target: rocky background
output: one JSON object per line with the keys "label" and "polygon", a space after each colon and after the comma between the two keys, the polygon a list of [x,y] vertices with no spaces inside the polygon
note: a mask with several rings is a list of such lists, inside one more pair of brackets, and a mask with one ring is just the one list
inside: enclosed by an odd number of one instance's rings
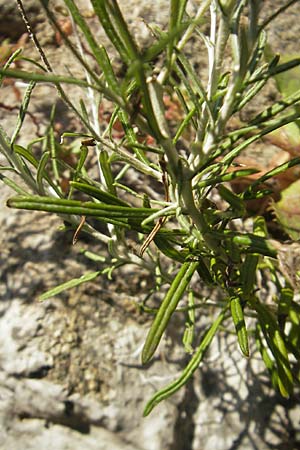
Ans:
{"label": "rocky background", "polygon": [[[140,314],[135,306],[136,302],[144,298],[153,281],[147,273],[128,267],[110,280],[104,277],[42,303],[37,301],[38,295],[56,284],[81,275],[88,270],[97,270],[97,264],[84,257],[82,250],[89,249],[96,252],[101,249],[92,240],[83,239],[75,246],[71,246],[72,232],[60,232],[60,219],[43,213],[16,211],[7,208],[5,202],[12,192],[8,187],[0,185],[0,273],[0,450],[45,450],[49,449],[64,450],[202,450],[267,449],[294,450],[300,447],[300,409],[297,395],[288,400],[281,399],[269,386],[268,378],[259,361],[254,358],[249,361],[241,358],[234,339],[219,337],[193,380],[175,396],[159,405],[149,417],[141,418],[145,403],[155,391],[178,376],[187,359],[181,349],[180,338],[176,333],[176,325],[161,345],[159,354],[146,369],[140,365],[140,352],[149,326],[148,317]],[[152,23],[167,24],[168,0],[157,0],[153,2],[122,0],[120,4],[141,45],[147,42],[149,34],[141,18]],[[38,1],[26,0],[25,5],[38,36],[57,72],[63,71],[70,60],[41,12]],[[45,130],[55,90],[48,86],[39,86],[35,91],[32,104],[20,138],[20,144],[27,143]],[[270,32],[276,49],[287,53],[297,52],[300,33],[300,4],[296,4],[277,21]],[[14,45],[21,37],[28,52],[34,51],[23,35],[24,29],[15,3],[0,0],[0,24],[1,50],[5,39],[10,38],[8,45]],[[22,87],[7,83],[0,91],[0,120],[7,133],[12,133],[19,104],[18,91]],[[63,104],[58,102],[61,129],[73,128],[74,120]],[[265,12],[280,5],[280,1],[265,1]],[[192,57],[205,67],[205,59],[194,51]],[[80,1],[85,9],[90,10],[89,2]],[[189,6],[194,9],[199,2],[193,1]]]}

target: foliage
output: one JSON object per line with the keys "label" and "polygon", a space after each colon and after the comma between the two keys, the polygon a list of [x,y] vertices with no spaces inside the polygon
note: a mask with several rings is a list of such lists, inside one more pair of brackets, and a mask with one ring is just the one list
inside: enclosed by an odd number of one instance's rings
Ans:
{"label": "foliage", "polygon": [[[129,263],[139,265],[156,274],[157,289],[169,284],[168,291],[156,313],[142,352],[142,361],[145,365],[153,356],[181,299],[188,298],[187,308],[180,308],[187,314],[184,346],[191,355],[190,361],[179,378],[154,396],[146,406],[145,414],[149,413],[157,403],[171,395],[187,382],[197,368],[212,340],[223,324],[235,331],[242,355],[249,357],[249,334],[254,334],[256,345],[269,372],[274,386],[287,398],[299,378],[294,361],[299,359],[299,305],[294,298],[295,286],[282,268],[278,254],[281,243],[270,238],[263,216],[254,216],[252,231],[246,231],[237,219],[245,219],[249,200],[261,199],[271,193],[266,184],[271,178],[300,163],[297,156],[257,177],[238,194],[233,192],[230,183],[257,173],[256,167],[240,168],[236,161],[244,148],[286,125],[295,123],[299,116],[300,89],[294,89],[244,123],[233,129],[230,122],[256,98],[271,77],[288,73],[300,64],[299,57],[282,62],[278,55],[263,59],[267,43],[266,25],[295,1],[289,1],[265,20],[260,19],[261,1],[202,0],[194,17],[187,13],[187,0],[170,0],[169,28],[152,27],[153,43],[147,48],[140,49],[127,24],[116,0],[92,0],[94,14],[123,66],[123,75],[118,75],[105,47],[99,44],[86,19],[73,0],[65,0],[66,13],[71,18],[76,39],[63,31],[48,2],[41,0],[41,5],[59,36],[82,66],[86,78],[55,74],[28,22],[22,2],[17,0],[23,17],[40,53],[42,62],[28,60],[33,70],[18,70],[13,65],[22,63],[21,49],[13,53],[0,71],[1,78],[18,78],[28,82],[14,133],[10,138],[1,128],[0,138],[1,150],[7,161],[7,166],[1,166],[0,178],[18,193],[8,201],[8,207],[57,213],[75,230],[74,243],[85,232],[107,245],[108,255],[94,255],[104,268],[67,282],[42,295],[42,300]],[[50,82],[55,85],[61,97],[79,119],[82,127],[81,142],[76,164],[70,165],[60,153],[61,144],[55,140],[53,107],[47,134],[24,147],[17,144],[32,92],[39,82]],[[200,338],[196,334],[193,311],[206,307],[208,299],[202,298],[194,284],[199,277],[203,286],[218,288],[222,293],[220,301],[211,308],[210,326]],[[187,47],[192,36],[207,48],[207,74],[200,73],[188,56]],[[271,302],[266,302],[257,283],[257,274],[272,280],[278,292]],[[99,178],[93,178],[86,168],[90,147],[95,148]],[[105,101],[114,106],[109,121],[101,128],[98,115]],[[74,84],[82,89],[83,95],[78,104],[67,94],[67,84]],[[141,185],[155,187],[146,193],[132,184],[128,175],[134,171]],[[67,170],[70,177],[67,191],[62,183],[63,173]],[[65,132],[62,139],[73,137],[77,143],[79,134]],[[135,253],[131,245],[132,235],[141,248]],[[82,41],[94,59],[85,58]],[[12,172],[23,180],[22,185],[10,176]],[[43,153],[38,157],[35,148],[42,144]],[[92,218],[105,224],[100,231]],[[210,20],[210,33],[203,31]]]}

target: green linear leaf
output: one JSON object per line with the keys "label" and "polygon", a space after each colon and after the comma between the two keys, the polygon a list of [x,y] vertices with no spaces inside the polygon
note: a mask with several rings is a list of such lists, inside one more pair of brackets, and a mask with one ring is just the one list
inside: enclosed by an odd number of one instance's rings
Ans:
{"label": "green linear leaf", "polygon": [[221,312],[217,318],[210,327],[205,334],[196,352],[184,370],[182,374],[178,379],[156,393],[150,400],[147,404],[144,411],[143,415],[146,416],[150,414],[150,413],[157,404],[169,397],[179,390],[191,377],[195,371],[198,367],[205,353],[217,331],[219,327],[224,319],[228,306],[226,306]]}
{"label": "green linear leaf", "polygon": [[95,272],[90,273],[80,276],[82,277],[72,279],[53,288],[44,293],[39,297],[39,301],[43,301],[49,298],[59,294],[64,291],[80,285],[89,281],[91,281],[98,277],[101,273],[101,271],[97,271]]}
{"label": "green linear leaf", "polygon": [[43,178],[45,178],[45,168],[50,157],[50,153],[51,152],[47,151],[43,153],[43,154],[37,168],[37,174],[36,176],[39,193],[42,195],[45,195],[43,183]]}
{"label": "green linear leaf", "polygon": [[261,355],[263,361],[266,367],[270,374],[272,384],[275,389],[278,389],[278,373],[275,362],[270,356],[266,347],[263,342],[261,334],[261,327],[258,323],[255,330],[255,339],[257,348],[259,351]]}
{"label": "green linear leaf", "polygon": [[218,240],[227,240],[231,238],[234,244],[239,245],[241,252],[252,253],[257,253],[275,258],[277,257],[277,250],[273,245],[273,241],[257,235],[249,233],[241,234],[243,233],[228,230],[224,230],[224,232],[212,231],[211,233],[210,231],[211,239]]}
{"label": "green linear leaf", "polygon": [[177,306],[181,298],[185,292],[192,277],[198,266],[198,262],[184,262],[171,285],[167,294],[162,303],[152,324],[147,336],[142,353],[142,363],[145,364],[151,359],[158,345],[171,317]]}
{"label": "green linear leaf", "polygon": [[196,107],[193,106],[188,112],[187,108],[185,112],[186,113],[184,118],[179,126],[173,139],[173,143],[176,144],[185,129],[191,121],[196,112]]}
{"label": "green linear leaf", "polygon": [[13,134],[11,138],[11,145],[13,145],[16,140],[18,136],[24,121],[29,104],[32,92],[36,85],[36,82],[30,81],[29,85],[27,86],[25,94],[22,103],[20,107],[16,125]]}
{"label": "green linear leaf", "polygon": [[256,180],[250,185],[244,193],[243,196],[246,196],[247,192],[252,192],[253,188],[263,183],[269,179],[280,174],[284,172],[288,169],[300,164],[300,157],[295,157],[287,162],[280,165],[272,169]]}
{"label": "green linear leaf", "polygon": [[111,65],[106,51],[104,47],[99,45],[95,40],[90,28],[87,24],[73,0],[65,0],[65,3],[71,13],[74,20],[81,29],[96,59],[99,66],[104,74],[109,87],[116,93],[120,94],[120,88]]}
{"label": "green linear leaf", "polygon": [[[6,70],[9,68],[9,67],[20,54],[21,54],[23,50],[22,48],[18,48],[9,58],[8,61],[4,64],[3,69]],[[4,78],[3,74],[1,74],[0,77],[0,87],[2,84],[3,78]]]}
{"label": "green linear leaf", "polygon": [[203,187],[216,185],[216,184],[234,180],[241,177],[246,177],[248,176],[259,172],[259,170],[254,168],[248,168],[250,169],[245,169],[237,170],[212,178],[207,178],[209,179],[202,180],[197,183],[197,187],[201,188]]}
{"label": "green linear leaf", "polygon": [[73,84],[79,86],[93,89],[99,92],[104,94],[107,98],[111,100],[120,106],[122,106],[120,103],[120,98],[116,95],[102,83],[99,81],[97,85],[88,83],[87,81],[76,78],[65,76],[56,75],[51,73],[44,74],[40,73],[17,70],[5,69],[0,68],[0,76],[2,75],[9,78],[16,78],[30,81],[52,83],[57,84],[64,83],[69,84]]}
{"label": "green linear leaf", "polygon": [[160,251],[172,260],[177,261],[183,263],[185,259],[185,257],[181,252],[176,249],[166,237],[166,236],[162,237],[162,236],[157,234],[154,239],[154,241]]}
{"label": "green linear leaf", "polygon": [[296,58],[292,60],[268,69],[268,70],[260,75],[253,79],[249,80],[249,83],[253,83],[261,80],[267,78],[267,79],[274,76],[278,76],[278,75],[295,68],[299,66],[300,64],[300,58]]}
{"label": "green linear leaf", "polygon": [[[35,157],[31,151],[26,148],[16,144],[13,145],[13,150],[16,154],[21,156],[32,165],[36,168],[39,173],[39,178],[41,175],[41,173],[39,168],[41,163]],[[60,196],[61,194],[58,188],[45,171],[43,169],[43,176],[49,185],[53,188],[56,193],[56,194]],[[32,178],[32,174],[30,170],[25,166],[29,174]],[[25,164],[23,160],[22,159],[23,165]]]}
{"label": "green linear leaf", "polygon": [[116,196],[116,189],[114,185],[114,177],[112,173],[111,164],[110,164],[108,152],[104,150],[102,150],[100,154],[99,159],[100,164],[106,184],[108,190],[111,194]]}
{"label": "green linear leaf", "polygon": [[27,192],[14,181],[7,177],[1,173],[0,174],[0,180],[17,192],[18,194],[23,195],[28,195],[28,192]]}
{"label": "green linear leaf", "polygon": [[139,59],[140,55],[136,44],[132,35],[129,31],[126,21],[125,21],[117,1],[115,0],[106,0],[107,5],[110,11],[115,27],[126,50],[131,60]]}
{"label": "green linear leaf", "polygon": [[109,204],[122,206],[129,207],[130,205],[126,202],[122,200],[114,195],[108,192],[104,191],[99,188],[95,186],[79,182],[74,181],[70,181],[70,185],[75,188],[82,192],[86,193],[92,197],[97,199],[104,203]]}
{"label": "green linear leaf", "polygon": [[293,378],[289,362],[288,355],[284,340],[282,336],[278,325],[275,319],[267,307],[256,299],[251,299],[251,305],[257,312],[259,323],[268,345],[275,359],[278,373],[278,385],[280,392],[283,397],[288,398],[292,392],[293,388]]}
{"label": "green linear leaf", "polygon": [[180,24],[167,33],[161,33],[159,40],[146,50],[142,56],[143,62],[151,62],[155,58],[163,51],[164,51],[173,40],[179,37],[188,27],[193,21],[189,21]]}
{"label": "green linear leaf", "polygon": [[135,208],[116,205],[109,205],[101,203],[87,202],[83,202],[75,200],[62,199],[50,197],[36,196],[16,196],[18,197],[13,197],[8,200],[7,205],[14,208],[45,211],[63,214],[76,214],[89,216],[106,217],[112,217],[122,219],[132,218],[141,219],[159,210],[150,208]]}
{"label": "green linear leaf", "polygon": [[31,164],[36,168],[38,167],[38,162],[34,155],[27,149],[25,147],[15,144],[13,146],[13,151],[24,158]]}
{"label": "green linear leaf", "polygon": [[130,60],[126,49],[124,43],[118,34],[111,20],[106,8],[106,4],[107,0],[91,0],[92,5],[94,10],[108,37],[120,55],[121,59],[127,64],[131,61]]}
{"label": "green linear leaf", "polygon": [[235,295],[230,298],[230,306],[232,318],[234,323],[237,335],[240,348],[244,356],[249,357],[249,350],[248,335],[244,317],[244,314],[239,295]]}

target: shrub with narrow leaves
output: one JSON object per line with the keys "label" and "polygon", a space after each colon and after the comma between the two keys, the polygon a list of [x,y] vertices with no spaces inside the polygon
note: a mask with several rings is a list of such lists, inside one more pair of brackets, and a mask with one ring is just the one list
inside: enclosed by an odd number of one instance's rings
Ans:
{"label": "shrub with narrow leaves", "polygon": [[[186,314],[186,329],[182,331],[184,348],[191,354],[190,361],[179,378],[154,395],[146,406],[145,415],[149,414],[153,407],[183,386],[194,373],[220,327],[235,330],[237,342],[243,355],[249,357],[251,347],[248,342],[247,315],[251,316],[251,332],[274,386],[286,398],[300,378],[295,361],[299,361],[300,306],[295,299],[298,273],[289,276],[281,263],[282,243],[269,235],[264,217],[258,214],[252,218],[252,232],[241,225],[247,214],[248,201],[268,198],[272,190],[267,181],[300,164],[300,157],[295,157],[261,174],[255,166],[245,167],[239,163],[239,155],[250,145],[289,124],[298,126],[300,89],[293,89],[276,101],[242,123],[240,113],[259,95],[270,78],[287,73],[300,64],[298,57],[282,62],[278,55],[270,56],[266,26],[295,1],[288,1],[264,20],[260,18],[261,1],[202,0],[194,17],[187,12],[188,0],[170,0],[168,27],[152,26],[153,42],[146,48],[139,48],[116,0],[91,0],[95,18],[104,31],[123,67],[122,74],[116,71],[105,47],[99,43],[75,1],[63,0],[74,28],[63,27],[46,0],[40,2],[59,39],[66,45],[83,68],[85,79],[55,74],[29,24],[22,0],[16,1],[41,57],[40,61],[30,61],[32,71],[13,68],[16,61],[22,62],[22,50],[13,52],[0,71],[1,82],[6,77],[22,79],[27,85],[16,126],[11,137],[0,128],[0,148],[8,163],[0,168],[0,179],[18,194],[8,200],[8,207],[56,213],[74,229],[74,244],[84,232],[107,245],[107,254],[92,256],[101,263],[101,269],[55,287],[40,297],[44,299],[113,271],[126,264],[136,264],[156,274],[156,289],[169,285],[166,295],[156,312],[142,351],[143,365],[151,360],[174,314]],[[61,97],[79,120],[82,128],[80,133],[64,132],[61,138],[82,139],[75,163],[70,165],[59,151],[54,132],[55,107],[51,113],[49,129],[42,139],[44,150],[38,158],[34,142],[26,147],[18,145],[17,141],[36,83],[54,83]],[[219,289],[223,298],[211,309],[210,324],[202,336],[198,337],[194,311],[205,307],[205,299],[200,300],[194,284],[198,278],[203,285]],[[186,50],[191,37],[201,41],[207,51],[207,69],[199,71]],[[257,273],[272,280],[277,292],[272,304],[266,303],[256,283]],[[97,178],[87,171],[87,156],[94,148],[98,166]],[[82,98],[78,103],[68,95],[67,84],[74,84],[83,90]],[[135,173],[142,186],[156,186],[151,190],[139,189],[129,181],[128,173]],[[112,105],[105,127],[99,125],[99,116],[107,105]],[[238,193],[231,188],[238,180],[249,180]],[[93,57],[94,64],[84,56],[83,43]],[[67,188],[62,180],[65,170],[70,174]],[[183,298],[187,301],[185,308],[177,308]],[[104,223],[100,232],[94,221]],[[133,251],[132,238],[139,248]],[[73,40],[72,29],[76,30],[77,39]],[[205,33],[209,22],[211,31]]]}

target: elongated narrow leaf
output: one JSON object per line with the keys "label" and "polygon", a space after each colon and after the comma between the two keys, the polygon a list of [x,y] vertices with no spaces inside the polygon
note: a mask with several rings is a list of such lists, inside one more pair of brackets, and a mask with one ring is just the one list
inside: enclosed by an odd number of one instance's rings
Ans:
{"label": "elongated narrow leaf", "polygon": [[130,205],[126,202],[120,199],[114,195],[108,192],[104,191],[99,188],[95,186],[84,183],[73,181],[69,183],[74,187],[74,188],[91,196],[92,197],[97,199],[104,203],[114,205],[125,206],[129,207]]}
{"label": "elongated narrow leaf", "polygon": [[215,231],[211,232],[211,239],[218,240],[226,240],[231,238],[235,244],[240,247],[241,252],[250,253],[257,253],[275,258],[277,257],[277,251],[273,244],[272,240],[261,237],[254,234],[248,233],[242,234],[238,232],[234,232],[226,230],[222,233]]}
{"label": "elongated narrow leaf", "polygon": [[241,200],[239,196],[233,193],[230,189],[226,188],[222,183],[218,188],[218,190],[222,198],[227,202],[228,202],[231,207],[234,211],[236,211],[239,216],[243,216],[245,211],[245,204],[243,200]]}
{"label": "elongated narrow leaf", "polygon": [[262,338],[261,333],[261,327],[258,323],[255,331],[255,335],[256,345],[261,355],[263,361],[270,374],[271,378],[272,386],[273,384],[274,389],[278,389],[278,377],[279,379],[277,368],[275,362],[270,356],[268,350],[265,345]]}
{"label": "elongated narrow leaf", "polygon": [[107,83],[110,88],[116,93],[120,93],[120,88],[109,60],[108,56],[104,47],[99,45],[95,40],[90,28],[85,21],[82,15],[73,0],[65,0],[65,3],[71,13],[74,20],[81,29],[99,66],[103,72]]}
{"label": "elongated narrow leaf", "polygon": [[278,313],[278,317],[283,316],[287,316],[292,308],[293,301],[294,295],[294,290],[290,287],[286,287],[281,290],[279,298]]}
{"label": "elongated narrow leaf", "polygon": [[7,177],[1,173],[0,174],[0,180],[17,192],[18,194],[23,195],[29,195],[28,192],[27,192],[14,181]]}
{"label": "elongated narrow leaf", "polygon": [[278,386],[282,396],[288,398],[293,389],[293,379],[289,362],[288,355],[284,340],[278,325],[275,319],[267,307],[257,300],[252,300],[252,306],[257,312],[259,322],[267,343],[275,359],[278,373]]}
{"label": "elongated narrow leaf", "polygon": [[14,152],[21,156],[27,161],[31,164],[36,168],[38,167],[38,161],[35,157],[29,150],[22,146],[18,145],[14,145],[13,148]]}
{"label": "elongated narrow leaf", "polygon": [[259,170],[249,168],[251,169],[244,169],[238,170],[228,173],[226,173],[217,177],[210,178],[203,180],[199,181],[197,184],[198,187],[213,186],[219,183],[222,183],[227,181],[231,181],[241,177],[246,177],[248,176],[259,172]]}
{"label": "elongated narrow leaf", "polygon": [[58,32],[66,45],[75,57],[79,62],[81,67],[83,67],[88,74],[91,79],[98,85],[105,88],[106,94],[110,93],[107,98],[115,99],[114,101],[118,104],[116,92],[111,90],[109,86],[104,87],[104,83],[100,79],[95,70],[91,67],[87,61],[81,53],[64,32],[52,11],[52,8],[48,8],[48,2],[40,1],[46,13],[49,20],[54,27]]}
{"label": "elongated narrow leaf", "polygon": [[28,168],[27,161],[35,167],[37,167],[38,163],[34,156],[25,148],[19,145],[14,145],[13,147],[13,151],[15,155],[14,164],[18,169],[21,173],[23,177],[25,176],[29,182],[30,186],[34,187],[35,190],[35,181],[33,177],[32,171]]}
{"label": "elongated narrow leaf", "polygon": [[75,278],[57,286],[49,290],[40,296],[38,300],[43,301],[49,298],[59,294],[64,291],[80,285],[86,282],[91,281],[98,277],[101,273],[101,271],[98,271],[94,272],[83,275],[79,278]]}
{"label": "elongated narrow leaf", "polygon": [[[255,284],[257,272],[257,267],[259,260],[259,253],[246,254],[246,256],[241,268],[241,275],[242,289],[243,295],[247,298],[253,291],[255,287]],[[267,230],[265,221],[262,216],[259,216],[254,219],[253,230],[255,235],[263,238],[267,238]]]}
{"label": "elongated narrow leaf", "polygon": [[244,314],[239,295],[236,295],[230,298],[230,306],[232,318],[234,323],[240,348],[244,356],[249,357],[249,352],[248,335],[244,317]]}
{"label": "elongated narrow leaf", "polygon": [[259,257],[258,254],[247,254],[241,268],[241,279],[243,292],[245,296],[246,297],[252,293],[255,285],[257,265],[259,261]]}
{"label": "elongated narrow leaf", "polygon": [[[9,68],[10,66],[18,56],[22,53],[23,49],[19,48],[12,54],[4,65],[3,68],[5,70]],[[1,87],[4,76],[2,73],[0,76],[0,87]]]}
{"label": "elongated narrow leaf", "polygon": [[147,404],[144,411],[144,416],[148,416],[155,406],[163,400],[169,397],[179,390],[191,377],[198,367],[205,353],[217,331],[219,327],[224,319],[227,308],[226,306],[213,323],[205,334],[196,352],[185,369],[182,374],[178,379],[156,393],[150,400]]}
{"label": "elongated narrow leaf", "polygon": [[89,87],[105,95],[109,99],[121,106],[120,102],[120,98],[116,95],[109,89],[100,81],[96,84],[91,84],[84,80],[77,78],[72,77],[55,75],[50,73],[45,74],[18,70],[11,70],[9,69],[5,70],[0,68],[0,75],[10,78],[15,78],[30,81],[59,84],[61,83],[72,84],[83,87]]}
{"label": "elongated narrow leaf", "polygon": [[167,33],[161,33],[159,40],[146,50],[143,55],[143,61],[146,62],[152,61],[163,51],[168,48],[168,45],[175,39],[180,37],[183,32],[187,29],[191,21],[184,22],[177,26],[171,31]]}
{"label": "elongated narrow leaf", "polygon": [[170,31],[175,28],[180,21],[179,12],[180,0],[171,0],[170,3],[170,14],[169,29]]}
{"label": "elongated narrow leaf", "polygon": [[79,174],[82,170],[88,154],[88,149],[86,145],[81,145],[80,150],[80,156],[75,170],[76,174]]}
{"label": "elongated narrow leaf", "polygon": [[[192,101],[192,106],[189,108],[195,108],[195,113],[196,111],[199,117],[201,113],[201,107],[203,102],[205,98],[202,94],[200,97],[200,101],[191,82],[189,77],[189,73],[187,73],[185,68],[181,64],[177,64],[174,68],[177,75],[181,81],[188,94],[189,106]],[[180,94],[180,90],[178,88],[178,95],[181,102],[187,114],[188,105],[186,104],[186,100],[185,96]]]}
{"label": "elongated narrow leaf", "polygon": [[154,239],[155,244],[156,244],[160,251],[166,255],[166,256],[172,260],[177,261],[183,263],[185,259],[185,257],[181,252],[176,249],[166,237],[161,237],[163,236],[156,235]]}
{"label": "elongated narrow leaf", "polygon": [[[127,147],[131,147],[134,151],[137,158],[145,164],[149,166],[151,163],[149,159],[146,156],[143,150],[142,151],[143,146],[139,144],[138,139],[135,132],[129,116],[126,112],[118,108],[117,113],[118,119],[122,125],[127,140],[126,145]],[[112,139],[112,133],[114,121],[113,123],[111,119],[109,126],[110,126],[110,135]],[[147,145],[146,148],[147,150]]]}
{"label": "elongated narrow leaf", "polygon": [[108,152],[104,150],[102,150],[99,157],[99,160],[101,168],[106,184],[108,190],[112,195],[116,196],[116,189],[114,185],[114,178],[112,172],[111,166],[110,164]]}
{"label": "elongated narrow leaf", "polygon": [[194,294],[192,290],[191,289],[188,295],[188,307],[186,319],[185,324],[185,328],[182,340],[186,353],[193,354],[193,343],[195,335],[195,321],[196,317],[195,312],[195,301]]}
{"label": "elongated narrow leaf", "polygon": [[165,106],[163,100],[163,90],[161,85],[155,80],[151,80],[148,84],[148,90],[153,110],[160,133],[166,139],[170,138],[170,133],[168,125],[165,116]]}
{"label": "elongated narrow leaf", "polygon": [[132,62],[133,61],[140,58],[139,52],[137,46],[133,37],[129,30],[126,22],[119,7],[117,0],[106,0],[107,5],[114,22],[115,27],[126,50]]}
{"label": "elongated narrow leaf", "polygon": [[207,96],[206,91],[200,79],[193,66],[183,52],[178,52],[178,59],[181,66],[178,66],[189,84],[192,90],[193,94],[192,98],[195,107],[200,109],[199,98],[205,101],[207,107],[212,119],[212,111],[210,101]]}
{"label": "elongated narrow leaf", "polygon": [[172,283],[166,296],[162,303],[154,320],[147,336],[142,353],[142,363],[145,364],[151,359],[158,345],[171,317],[177,306],[181,298],[185,292],[192,277],[198,266],[198,262],[184,262]]}
{"label": "elongated narrow leaf", "polygon": [[54,212],[60,214],[74,214],[101,217],[111,217],[125,220],[129,218],[134,219],[141,219],[151,214],[157,210],[150,208],[136,208],[114,205],[109,205],[102,203],[86,202],[48,197],[29,196],[31,197],[22,196],[18,197],[14,197],[8,200],[7,205],[14,208]]}
{"label": "elongated narrow leaf", "polygon": [[37,183],[39,192],[41,195],[45,195],[45,193],[43,183],[43,179],[45,176],[45,168],[50,156],[50,152],[48,151],[46,152],[44,152],[40,161],[37,168]]}
{"label": "elongated narrow leaf", "polygon": [[[61,193],[59,189],[56,184],[55,184],[44,170],[44,166],[41,172],[41,163],[42,165],[46,164],[46,159],[45,161],[46,156],[42,157],[42,162],[39,162],[35,157],[31,151],[24,147],[16,144],[14,144],[13,147],[14,152],[19,155],[37,169],[37,179],[38,177],[37,183],[38,188],[40,187],[38,184],[41,180],[41,177],[43,177],[56,193],[59,196],[61,196]],[[33,179],[31,170],[28,169],[27,164],[25,167],[23,161],[23,165],[29,176]]]}
{"label": "elongated narrow leaf", "polygon": [[273,246],[271,241],[263,238],[257,237],[259,236],[253,237],[249,235],[242,235],[233,237],[233,242],[236,244],[245,248],[246,252],[253,253],[257,253],[275,258],[276,258],[277,254],[276,250]]}
{"label": "elongated narrow leaf", "polygon": [[107,8],[107,0],[91,0],[92,5],[95,12],[98,17],[100,23],[101,23],[106,34],[118,52],[123,62],[130,64],[130,59],[126,49],[124,43],[120,37],[112,21]]}
{"label": "elongated narrow leaf", "polygon": [[197,258],[199,265],[198,263],[197,271],[199,276],[203,282],[210,286],[211,286],[215,283],[214,282],[211,271],[208,268],[204,258],[200,255],[198,255]]}
{"label": "elongated narrow leaf", "polygon": [[149,128],[149,133],[153,136],[160,142],[163,138],[161,134],[159,125],[153,109],[153,104],[149,90],[149,85],[146,78],[146,72],[141,60],[137,60],[133,63],[132,63],[129,69],[128,74],[135,78],[136,84],[140,88],[142,95],[142,104],[145,111],[145,118],[146,116]]}
{"label": "elongated narrow leaf", "polygon": [[269,69],[265,72],[254,79],[251,80],[252,83],[267,78],[278,75],[295,68],[300,65],[300,58],[296,58],[292,60],[279,65],[277,65],[273,68]]}
{"label": "elongated narrow leaf", "polygon": [[[80,174],[84,166],[88,153],[88,149],[86,145],[81,145],[80,150],[80,156],[78,161],[76,167],[75,171],[73,175],[73,181],[76,181]],[[74,186],[70,180],[70,187],[68,197],[68,199],[71,199],[73,195],[74,187]]]}
{"label": "elongated narrow leaf", "polygon": [[244,195],[245,197],[247,194],[247,192],[251,192],[255,187],[276,176],[297,165],[300,165],[300,157],[297,157],[292,159],[287,162],[280,165],[269,171],[262,176],[260,177],[251,184],[245,192]]}
{"label": "elongated narrow leaf", "polygon": [[291,306],[289,310],[289,319],[290,329],[288,332],[288,344],[290,345],[291,349],[290,351],[292,352],[297,360],[300,360],[300,335],[299,331],[300,327],[300,305],[293,301]]}
{"label": "elongated narrow leaf", "polygon": [[24,121],[26,113],[28,109],[29,104],[32,92],[36,85],[36,82],[31,81],[28,85],[21,105],[19,111],[17,122],[16,126],[11,139],[11,144],[14,144],[18,136]]}

